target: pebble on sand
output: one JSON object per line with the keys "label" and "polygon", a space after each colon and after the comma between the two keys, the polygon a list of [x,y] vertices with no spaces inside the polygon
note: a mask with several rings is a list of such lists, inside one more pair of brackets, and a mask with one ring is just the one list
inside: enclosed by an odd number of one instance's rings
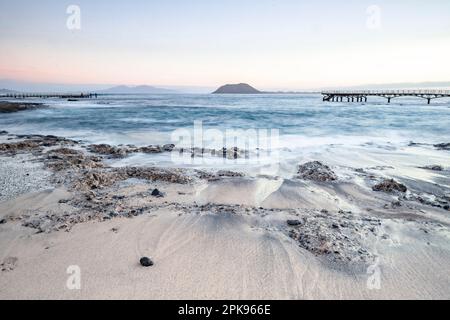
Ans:
{"label": "pebble on sand", "polygon": [[140,260],[140,262],[141,266],[146,267],[150,267],[154,265],[153,261],[150,258],[146,257],[142,257]]}
{"label": "pebble on sand", "polygon": [[164,197],[164,194],[160,191],[158,189],[154,189],[151,194],[152,196],[160,198]]}
{"label": "pebble on sand", "polygon": [[299,220],[287,220],[287,224],[290,226],[298,226],[302,224],[303,223]]}

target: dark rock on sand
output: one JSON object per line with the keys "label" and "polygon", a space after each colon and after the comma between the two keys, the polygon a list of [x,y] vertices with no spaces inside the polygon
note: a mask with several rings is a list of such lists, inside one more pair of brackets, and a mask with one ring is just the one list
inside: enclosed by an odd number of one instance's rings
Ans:
{"label": "dark rock on sand", "polygon": [[327,166],[318,161],[309,162],[299,166],[298,174],[297,178],[308,180],[319,182],[324,182],[333,181],[337,180],[337,175]]}
{"label": "dark rock on sand", "polygon": [[0,222],[0,224],[6,224],[7,220],[6,222],[6,219],[1,219]]}
{"label": "dark rock on sand", "polygon": [[434,171],[442,171],[444,170],[442,166],[438,165],[432,165],[428,166],[420,167],[422,169]]}
{"label": "dark rock on sand", "polygon": [[0,131],[0,135],[6,135],[9,133],[6,131]]}
{"label": "dark rock on sand", "polygon": [[302,224],[302,221],[298,220],[287,220],[287,224],[290,226],[298,226]]}
{"label": "dark rock on sand", "polygon": [[140,260],[140,262],[141,266],[146,267],[150,267],[154,265],[153,261],[150,258],[146,257],[142,257]]}
{"label": "dark rock on sand", "polygon": [[396,191],[404,193],[407,192],[407,188],[404,184],[399,183],[392,179],[388,179],[376,185],[372,188],[374,191],[391,193]]}
{"label": "dark rock on sand", "polygon": [[172,152],[174,150],[175,146],[174,144],[167,144],[163,146],[163,150],[167,152]]}
{"label": "dark rock on sand", "polygon": [[433,146],[439,150],[445,150],[450,151],[450,143],[440,143],[442,144],[437,144]]}
{"label": "dark rock on sand", "polygon": [[151,194],[154,197],[160,198],[164,197],[164,194],[160,191],[158,189],[154,189]]}

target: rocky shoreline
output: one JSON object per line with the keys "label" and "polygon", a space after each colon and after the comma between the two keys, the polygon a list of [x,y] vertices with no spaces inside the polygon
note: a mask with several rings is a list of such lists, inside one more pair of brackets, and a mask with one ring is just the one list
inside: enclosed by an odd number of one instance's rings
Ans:
{"label": "rocky shoreline", "polygon": [[[137,152],[148,153],[181,152],[173,145],[140,147],[128,146],[90,145],[82,142],[55,136],[31,135],[14,135],[2,132],[8,139],[0,145],[0,157],[15,159],[26,156],[28,161],[39,164],[50,173],[48,179],[55,188],[63,188],[69,192],[67,197],[59,199],[57,204],[58,210],[30,212],[3,217],[3,223],[18,222],[25,227],[34,229],[38,233],[49,233],[57,231],[69,231],[77,224],[90,221],[107,221],[117,218],[132,218],[164,208],[186,215],[219,214],[230,214],[240,216],[254,216],[262,219],[269,216],[286,216],[285,220],[269,228],[260,226],[263,230],[279,232],[292,240],[301,248],[322,259],[341,265],[357,264],[365,266],[375,261],[377,254],[374,243],[390,240],[390,236],[384,229],[384,222],[404,216],[410,217],[430,209],[449,211],[450,197],[446,195],[435,195],[427,198],[395,180],[370,175],[363,169],[355,169],[355,174],[366,180],[368,192],[372,192],[374,206],[366,202],[366,208],[354,211],[338,210],[333,212],[319,207],[311,210],[293,209],[278,209],[267,207],[255,207],[242,205],[198,204],[192,192],[196,185],[231,179],[248,179],[243,173],[228,171],[209,172],[201,170],[148,167],[109,167],[105,160],[112,158],[121,158]],[[292,181],[301,181],[326,188],[341,185],[340,177],[326,164],[316,161],[299,165],[297,174]],[[417,228],[432,232],[433,228],[445,226],[423,215],[417,222]],[[236,148],[219,152],[221,156],[233,158],[242,152]],[[206,152],[204,150],[189,150],[193,154]],[[168,191],[171,197],[165,197]]]}
{"label": "rocky shoreline", "polygon": [[35,109],[44,107],[44,105],[40,103],[35,103],[15,102],[10,102],[0,101],[0,113],[11,113],[23,111],[28,110],[33,110]]}

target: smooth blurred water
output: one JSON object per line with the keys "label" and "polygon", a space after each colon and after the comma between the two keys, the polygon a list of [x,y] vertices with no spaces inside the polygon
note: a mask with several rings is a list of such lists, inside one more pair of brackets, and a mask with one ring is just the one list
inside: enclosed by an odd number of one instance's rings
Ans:
{"label": "smooth blurred water", "polygon": [[[171,143],[171,133],[180,128],[192,129],[195,121],[202,121],[204,128],[215,128],[223,132],[227,129],[278,129],[281,135],[278,149],[282,152],[276,157],[269,155],[270,160],[279,163],[298,163],[299,159],[341,159],[335,163],[346,164],[351,160],[350,152],[355,153],[355,165],[374,160],[380,152],[389,151],[388,157],[393,156],[392,151],[407,147],[410,141],[430,144],[450,141],[450,99],[437,99],[429,106],[424,99],[411,98],[395,99],[389,105],[383,98],[369,98],[369,103],[341,103],[323,102],[321,95],[147,95],[126,96],[110,95],[96,99],[71,102],[56,99],[36,100],[50,106],[46,108],[10,114],[0,114],[0,129],[17,134],[50,134],[83,140],[90,143],[97,143],[145,145]],[[166,164],[171,161],[161,155],[134,155],[127,159],[120,164]],[[402,157],[407,157],[410,162],[416,157],[418,150],[402,150]],[[424,150],[420,156],[422,162],[427,161],[429,150]],[[445,155],[438,153],[436,160]],[[389,163],[384,160],[376,163]]]}
{"label": "smooth blurred water", "polygon": [[371,137],[392,140],[419,140],[423,142],[440,142],[450,138],[450,99],[435,100],[432,105],[427,105],[425,99],[396,99],[389,106],[384,99],[370,98],[368,103],[337,103],[323,102],[320,95],[151,95],[147,96],[104,96],[94,100],[75,102],[52,100],[41,101],[51,106],[49,108],[12,114],[1,114],[0,119],[0,128],[14,133],[30,133],[55,134],[94,142],[149,144],[167,142],[168,136],[164,134],[179,128],[191,128],[195,120],[202,120],[205,127],[222,129],[233,128],[255,128],[279,129],[282,136],[295,136],[323,138],[330,142],[344,138],[365,137],[368,143]]}

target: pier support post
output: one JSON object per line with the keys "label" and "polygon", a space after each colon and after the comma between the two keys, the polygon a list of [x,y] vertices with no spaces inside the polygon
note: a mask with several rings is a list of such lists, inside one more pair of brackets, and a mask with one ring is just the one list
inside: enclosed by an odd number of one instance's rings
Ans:
{"label": "pier support post", "polygon": [[391,100],[391,98],[388,98],[388,104],[390,104]]}
{"label": "pier support post", "polygon": [[431,102],[431,98],[426,99],[428,100],[428,104],[432,103]]}

